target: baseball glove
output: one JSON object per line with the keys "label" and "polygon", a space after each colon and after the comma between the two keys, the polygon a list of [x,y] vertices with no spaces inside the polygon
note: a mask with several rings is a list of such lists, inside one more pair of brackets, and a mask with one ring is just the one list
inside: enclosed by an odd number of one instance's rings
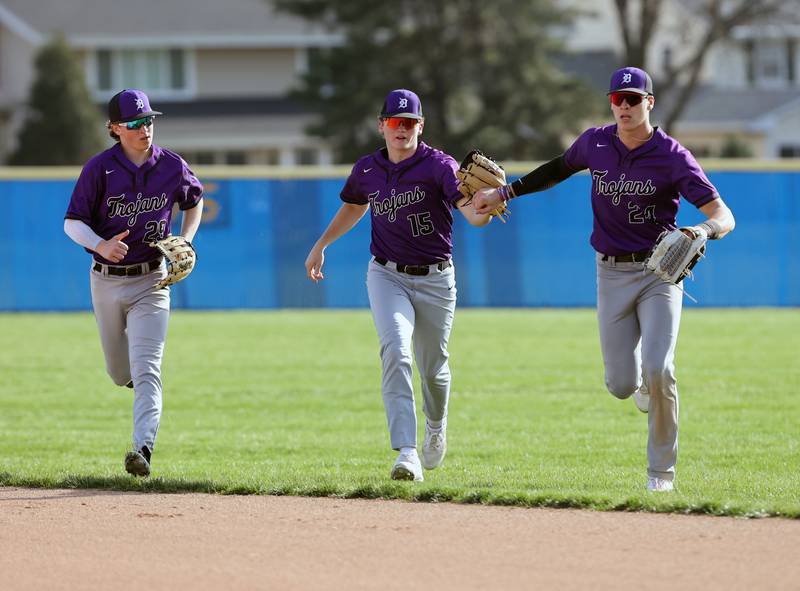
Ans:
{"label": "baseball glove", "polygon": [[[645,268],[667,282],[678,284],[687,276],[691,276],[691,270],[704,255],[706,247],[707,235],[703,228],[692,227],[663,232],[657,240],[649,256],[644,262]],[[694,238],[687,235],[683,230],[688,230],[693,234]]]}
{"label": "baseball glove", "polygon": [[[478,150],[472,150],[462,161],[456,175],[459,181],[459,191],[468,199],[466,204],[471,202],[476,191],[485,188],[498,188],[506,184],[505,171],[501,166]],[[508,207],[504,204],[490,214],[498,217],[504,222],[509,213]]]}
{"label": "baseball glove", "polygon": [[196,262],[196,253],[191,243],[183,236],[179,235],[175,236],[171,236],[149,244],[157,249],[165,256],[168,275],[157,285],[157,290],[178,282],[184,279],[190,274],[194,267]]}

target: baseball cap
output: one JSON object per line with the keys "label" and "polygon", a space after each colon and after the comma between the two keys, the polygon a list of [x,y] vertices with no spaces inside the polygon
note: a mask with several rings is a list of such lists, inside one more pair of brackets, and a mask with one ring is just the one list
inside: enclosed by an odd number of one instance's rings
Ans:
{"label": "baseball cap", "polygon": [[645,95],[653,95],[653,85],[651,77],[643,70],[635,67],[624,67],[614,72],[611,78],[608,95],[614,92],[630,92]]}
{"label": "baseball cap", "polygon": [[110,122],[126,122],[135,120],[143,117],[157,115],[162,115],[162,113],[157,111],[152,110],[147,96],[143,91],[135,89],[125,89],[113,96],[108,103],[108,116]]}
{"label": "baseball cap", "polygon": [[389,93],[384,102],[381,113],[381,118],[390,117],[402,117],[418,119],[423,119],[423,114],[420,99],[414,92],[404,89],[396,89]]}

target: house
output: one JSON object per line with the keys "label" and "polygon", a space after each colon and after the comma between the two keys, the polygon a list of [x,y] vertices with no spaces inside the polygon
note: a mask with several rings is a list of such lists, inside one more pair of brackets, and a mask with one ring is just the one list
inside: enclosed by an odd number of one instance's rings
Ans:
{"label": "house", "polygon": [[[715,44],[708,53],[698,85],[681,116],[670,131],[675,137],[699,156],[718,156],[727,142],[734,140],[747,147],[754,157],[767,159],[800,157],[800,0],[790,0],[786,6],[795,8],[780,17],[735,27],[730,39]],[[558,0],[561,6],[579,11],[580,15],[572,24],[559,32],[571,55],[567,68],[578,73],[583,71],[599,90],[604,92],[609,72],[604,77],[596,73],[609,71],[609,55],[617,55],[616,66],[622,66],[622,38],[613,0]],[[695,13],[697,3],[686,0],[664,0],[658,27],[654,33],[648,59],[648,70],[654,79],[657,98],[653,119],[657,125],[674,98],[658,94],[659,82],[668,66],[682,63],[702,34],[702,23]]]}
{"label": "house", "polygon": [[88,87],[103,114],[109,98],[123,87],[139,87],[147,91],[155,108],[166,114],[157,122],[157,142],[181,153],[192,164],[262,164],[271,165],[326,164],[333,160],[331,149],[320,139],[307,137],[304,132],[313,115],[287,96],[306,67],[310,51],[342,42],[339,35],[289,15],[276,12],[267,0],[228,0],[216,3],[201,3],[191,0],[0,0],[0,159],[13,147],[35,73],[33,63],[37,49],[54,33],[61,32],[80,57],[85,68]]}

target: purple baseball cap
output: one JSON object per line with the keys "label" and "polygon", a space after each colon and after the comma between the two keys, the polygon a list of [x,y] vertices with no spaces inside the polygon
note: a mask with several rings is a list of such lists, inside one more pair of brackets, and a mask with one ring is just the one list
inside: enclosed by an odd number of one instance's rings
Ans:
{"label": "purple baseball cap", "polygon": [[152,110],[147,96],[143,91],[135,89],[125,89],[113,96],[108,103],[108,114],[109,120],[111,123],[132,121],[144,117],[156,115],[162,115],[162,113],[157,111]]}
{"label": "purple baseball cap", "polygon": [[390,92],[384,102],[381,112],[381,118],[392,117],[401,117],[417,119],[423,119],[422,109],[420,99],[414,92],[404,89],[397,89]]}
{"label": "purple baseball cap", "polygon": [[643,70],[635,67],[626,67],[615,71],[611,78],[608,95],[614,92],[627,92],[636,93],[644,95],[653,95],[653,85],[651,77]]}

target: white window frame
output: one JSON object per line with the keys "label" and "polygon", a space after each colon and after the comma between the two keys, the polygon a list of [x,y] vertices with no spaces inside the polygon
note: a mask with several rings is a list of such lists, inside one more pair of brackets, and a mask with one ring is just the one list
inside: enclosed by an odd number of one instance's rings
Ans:
{"label": "white window frame", "polygon": [[[139,87],[146,92],[151,100],[158,100],[162,99],[175,100],[193,99],[197,94],[196,53],[189,49],[177,47],[160,47],[134,48],[130,47],[116,48],[106,48],[102,47],[88,53],[87,68],[87,83],[93,94],[97,100],[106,100],[124,88],[134,86]],[[122,63],[125,55],[131,52],[141,60],[147,52],[157,51],[164,53],[158,59],[169,60],[169,53],[174,50],[180,51],[183,55],[184,77],[184,88],[178,89],[149,87],[145,85],[136,85],[122,79]],[[99,89],[99,62],[98,51],[109,51],[111,55],[111,89]]]}

